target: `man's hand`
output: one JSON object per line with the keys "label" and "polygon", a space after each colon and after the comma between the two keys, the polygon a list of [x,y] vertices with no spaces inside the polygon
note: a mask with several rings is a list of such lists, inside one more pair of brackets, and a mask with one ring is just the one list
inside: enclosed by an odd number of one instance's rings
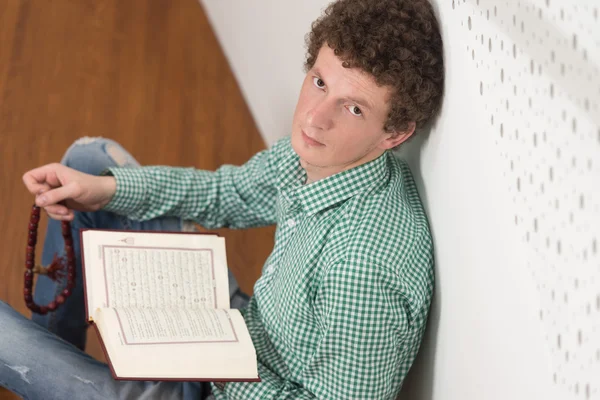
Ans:
{"label": "man's hand", "polygon": [[24,174],[22,179],[29,192],[36,196],[35,204],[43,208],[52,219],[72,221],[74,215],[72,210],[83,211],[96,211],[108,204],[116,191],[116,181],[114,177],[106,176],[101,177],[83,173],[58,163],[52,163],[29,171]]}

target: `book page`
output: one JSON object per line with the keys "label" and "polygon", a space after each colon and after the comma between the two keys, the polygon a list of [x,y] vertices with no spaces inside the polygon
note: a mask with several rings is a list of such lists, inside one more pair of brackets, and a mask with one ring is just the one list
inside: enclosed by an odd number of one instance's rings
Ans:
{"label": "book page", "polygon": [[103,270],[107,284],[105,288],[108,307],[147,307],[151,308],[176,306],[183,307],[218,307],[216,293],[215,270],[211,249],[150,248],[125,246],[103,245],[101,249],[102,254]]}
{"label": "book page", "polygon": [[185,308],[229,308],[229,294],[224,239],[215,235],[89,230],[82,232],[82,250],[88,316],[93,315],[94,309],[107,307],[140,308],[180,307]]}
{"label": "book page", "polygon": [[[97,309],[93,317],[94,323],[113,375],[117,379],[164,379],[222,381],[238,380],[253,381],[259,380],[256,352],[243,317],[237,309],[222,310],[202,309],[193,309],[191,314],[182,312],[176,320],[167,321],[164,314],[146,319],[148,309],[131,309],[129,315],[125,316],[125,309]],[[203,314],[204,322],[185,322],[180,320],[196,319],[197,313]],[[130,331],[120,328],[126,319],[131,324]],[[232,329],[237,340],[223,340],[231,337],[228,329]],[[160,337],[161,342],[148,343],[156,337]],[[169,339],[165,340],[162,331],[170,335]],[[220,340],[207,340],[216,337]],[[172,325],[166,329],[164,324]],[[136,339],[132,340],[135,330]],[[182,324],[176,327],[172,324]]]}
{"label": "book page", "polygon": [[205,343],[213,343],[234,342],[238,341],[237,335],[227,310],[218,309],[176,308],[155,309],[139,308],[113,308],[126,344],[134,345],[139,344]]}

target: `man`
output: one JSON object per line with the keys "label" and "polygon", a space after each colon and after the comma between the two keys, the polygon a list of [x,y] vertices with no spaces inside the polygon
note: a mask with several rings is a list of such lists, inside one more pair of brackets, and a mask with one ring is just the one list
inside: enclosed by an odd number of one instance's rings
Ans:
{"label": "man", "polygon": [[[443,84],[442,44],[434,14],[427,0],[338,0],[330,5],[308,35],[307,71],[292,123],[291,134],[239,167],[226,165],[213,172],[185,168],[139,167],[130,155],[113,142],[100,139],[77,143],[68,150],[61,164],[46,165],[25,173],[23,182],[52,219],[43,255],[46,260],[61,248],[59,220],[70,220],[75,231],[82,227],[105,227],[127,229],[181,229],[184,221],[192,220],[210,229],[219,227],[246,228],[277,223],[275,246],[246,306],[243,296],[233,290],[232,296],[242,310],[257,352],[261,383],[211,383],[210,388],[216,399],[395,399],[416,354],[424,331],[433,288],[433,248],[428,223],[408,167],[389,152],[413,136],[416,130],[433,116],[440,103]],[[125,382],[112,380],[107,366],[83,354],[85,331],[81,288],[57,312],[35,317],[37,325],[21,316],[4,303],[0,303],[0,383],[28,398],[206,398],[206,388],[199,384],[174,382]],[[61,287],[40,278],[35,299],[45,305]],[[79,265],[79,242],[75,254]],[[54,333],[71,343],[59,340]]]}

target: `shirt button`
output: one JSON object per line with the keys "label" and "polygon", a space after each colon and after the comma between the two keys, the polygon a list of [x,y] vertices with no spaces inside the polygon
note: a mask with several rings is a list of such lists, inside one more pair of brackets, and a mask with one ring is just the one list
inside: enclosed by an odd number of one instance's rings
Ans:
{"label": "shirt button", "polygon": [[287,221],[287,223],[288,227],[293,228],[296,224],[295,220],[293,219],[291,219]]}

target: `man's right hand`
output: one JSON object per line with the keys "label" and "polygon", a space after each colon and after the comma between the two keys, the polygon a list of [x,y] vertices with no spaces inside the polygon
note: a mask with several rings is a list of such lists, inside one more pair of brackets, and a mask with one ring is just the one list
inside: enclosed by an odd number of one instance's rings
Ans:
{"label": "man's right hand", "polygon": [[96,211],[108,204],[116,192],[116,178],[109,176],[95,176],[78,171],[58,163],[52,163],[26,172],[22,178],[29,192],[36,196],[35,204],[43,208],[52,219],[71,221],[74,217],[73,210],[82,211]]}

